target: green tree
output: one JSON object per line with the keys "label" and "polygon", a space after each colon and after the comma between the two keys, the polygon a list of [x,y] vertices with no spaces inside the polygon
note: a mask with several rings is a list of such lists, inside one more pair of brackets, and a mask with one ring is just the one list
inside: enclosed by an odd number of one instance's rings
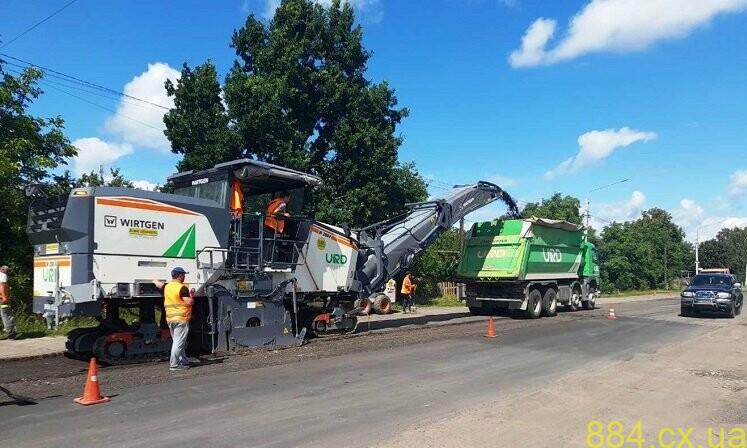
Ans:
{"label": "green tree", "polygon": [[93,187],[106,186],[113,187],[134,188],[133,183],[125,178],[117,168],[110,168],[110,176],[107,180],[101,173],[91,172],[83,175],[73,183],[74,187]]}
{"label": "green tree", "polygon": [[165,120],[173,151],[185,155],[179,169],[206,169],[221,161],[248,157],[318,174],[325,184],[308,197],[308,213],[321,220],[360,226],[400,213],[404,203],[424,200],[427,194],[423,180],[411,164],[399,164],[397,156],[403,138],[396,133],[397,127],[408,114],[407,108],[399,108],[394,91],[386,82],[374,83],[365,78],[365,73],[370,54],[362,44],[363,30],[355,22],[352,6],[335,0],[327,7],[310,0],[283,0],[269,24],[249,15],[243,27],[233,33],[231,45],[237,57],[224,84],[225,110],[220,99],[220,88],[214,66],[208,62],[191,71],[186,65],[176,86],[167,82],[167,92],[175,98],[175,108],[167,114]]}
{"label": "green tree", "polygon": [[[437,284],[438,282],[453,281],[455,276],[459,260],[460,251],[459,240],[459,232],[455,229],[450,229],[445,232],[420,256],[416,260],[411,269],[410,269],[420,282],[417,291],[417,295],[419,299],[430,299],[439,295]],[[400,278],[397,285],[401,284]]]}
{"label": "green tree", "polygon": [[656,288],[663,287],[666,279],[670,284],[679,278],[681,272],[692,265],[694,259],[693,246],[686,241],[683,230],[672,222],[672,215],[661,209],[653,208],[642,213],[642,217],[636,220],[623,223],[613,223],[604,228],[600,247],[602,284],[604,290],[626,290]]}
{"label": "green tree", "polygon": [[239,148],[238,134],[229,127],[229,118],[221,98],[221,88],[215,66],[211,61],[207,62],[192,69],[185,63],[182,69],[180,78],[175,85],[170,79],[166,81],[165,86],[167,94],[174,97],[175,107],[164,116],[165,134],[172,144],[172,152],[185,155],[176,167],[181,171],[209,168],[218,163],[239,158],[242,154]]}
{"label": "green tree", "polygon": [[64,121],[59,117],[46,118],[30,115],[29,109],[33,102],[43,93],[36,83],[43,76],[39,70],[28,69],[16,77],[3,70],[3,61],[0,59],[0,198],[0,258],[0,263],[9,265],[15,274],[10,279],[16,297],[29,297],[32,251],[25,234],[26,219],[29,202],[23,191],[26,186],[48,182],[51,178],[49,172],[66,163],[67,159],[76,155],[76,150],[63,133]]}
{"label": "green tree", "polygon": [[577,224],[583,224],[583,219],[580,212],[580,203],[579,199],[568,195],[564,196],[559,193],[555,193],[549,198],[543,199],[538,203],[528,203],[523,210],[521,214],[523,218],[530,218],[534,217],[550,219],[563,220]]}
{"label": "green tree", "polygon": [[745,267],[747,264],[747,227],[743,228],[735,228],[723,229],[713,238],[702,243],[699,248],[700,264],[702,268],[728,268],[732,273],[736,274],[741,281],[745,284]]}

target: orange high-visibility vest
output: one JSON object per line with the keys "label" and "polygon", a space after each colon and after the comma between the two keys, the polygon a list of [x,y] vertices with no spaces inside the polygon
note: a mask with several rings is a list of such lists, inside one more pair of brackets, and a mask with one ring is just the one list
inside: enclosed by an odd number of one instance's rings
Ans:
{"label": "orange high-visibility vest", "polygon": [[3,304],[4,307],[7,306],[7,302],[9,302],[10,296],[8,282],[7,274],[0,272],[0,304]]}
{"label": "orange high-visibility vest", "polygon": [[266,211],[266,215],[264,223],[266,227],[278,233],[284,233],[285,220],[280,217],[276,216],[275,212],[281,204],[285,204],[284,198],[274,198],[268,205]]}
{"label": "orange high-visibility vest", "polygon": [[409,277],[405,277],[402,284],[401,293],[409,295],[410,293],[411,295],[414,290],[414,286]]}
{"label": "orange high-visibility vest", "polygon": [[241,183],[238,179],[234,179],[232,186],[231,210],[235,217],[241,216],[244,212],[244,196],[243,192],[241,188]]}
{"label": "orange high-visibility vest", "polygon": [[170,281],[164,288],[164,304],[167,322],[188,322],[191,317],[192,306],[184,302],[181,296],[182,292],[182,288],[187,288],[184,284],[177,281]]}

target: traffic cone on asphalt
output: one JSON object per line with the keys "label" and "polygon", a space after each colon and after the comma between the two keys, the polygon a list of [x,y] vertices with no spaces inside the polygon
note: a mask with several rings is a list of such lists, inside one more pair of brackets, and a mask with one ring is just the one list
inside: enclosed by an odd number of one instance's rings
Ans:
{"label": "traffic cone on asphalt", "polygon": [[110,397],[105,397],[101,395],[98,382],[96,358],[91,358],[83,395],[82,397],[74,399],[74,402],[83,405],[92,405],[110,401]]}
{"label": "traffic cone on asphalt", "polygon": [[614,320],[616,319],[615,310],[613,305],[609,305],[608,316],[606,317],[610,320]]}
{"label": "traffic cone on asphalt", "polygon": [[495,338],[497,337],[495,329],[494,322],[492,316],[488,319],[487,333],[486,331],[485,337],[490,338]]}

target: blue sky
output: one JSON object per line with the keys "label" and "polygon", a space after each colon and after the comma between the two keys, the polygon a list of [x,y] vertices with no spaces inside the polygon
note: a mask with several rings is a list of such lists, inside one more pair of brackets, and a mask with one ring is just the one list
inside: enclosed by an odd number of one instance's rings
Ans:
{"label": "blue sky", "polygon": [[[668,209],[693,238],[697,227],[707,237],[723,226],[747,225],[747,12],[747,0],[577,0],[564,2],[519,0],[352,0],[365,31],[365,44],[374,54],[368,69],[372,80],[388,80],[411,113],[400,129],[405,138],[399,157],[415,161],[422,174],[433,180],[431,192],[438,195],[443,185],[486,179],[497,181],[520,200],[531,201],[559,192],[591,199],[595,225],[637,217],[641,209],[656,206]],[[167,105],[161,86],[164,77],[173,76],[185,61],[195,66],[210,57],[225,74],[234,56],[228,46],[232,29],[241,26],[248,12],[267,18],[272,14],[273,0],[163,2],[81,0],[5,48],[1,52]],[[159,131],[161,109],[111,98],[96,97],[49,83],[41,85],[47,91],[32,110],[43,115],[61,115],[66,119],[68,136],[82,147],[81,159],[72,163],[74,171],[105,164],[120,167],[128,178],[159,183],[173,170],[177,157],[169,153]],[[69,0],[34,2],[11,0],[0,4],[0,39],[7,41]],[[630,181],[589,194],[590,189],[626,178]],[[496,207],[476,214],[472,219],[490,218],[500,210]]]}

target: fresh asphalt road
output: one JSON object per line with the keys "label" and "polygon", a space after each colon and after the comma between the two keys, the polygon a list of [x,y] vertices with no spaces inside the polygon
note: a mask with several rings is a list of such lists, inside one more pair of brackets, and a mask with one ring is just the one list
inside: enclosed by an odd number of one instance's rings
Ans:
{"label": "fresh asphalt road", "polygon": [[258,447],[331,446],[367,446],[384,441],[409,426],[426,422],[515,393],[529,393],[541,388],[560,386],[556,380],[562,375],[578,373],[577,381],[583,381],[583,370],[612,361],[627,359],[640,352],[651,352],[667,344],[708,329],[678,317],[678,301],[668,300],[635,307],[636,311],[610,322],[601,312],[578,320],[544,319],[546,324],[509,330],[495,340],[474,335],[452,337],[402,348],[377,350],[244,371],[189,378],[125,389],[108,404],[84,408],[73,404],[67,397],[46,399],[33,406],[0,405],[0,445],[18,447],[119,446],[126,447],[245,446]]}

